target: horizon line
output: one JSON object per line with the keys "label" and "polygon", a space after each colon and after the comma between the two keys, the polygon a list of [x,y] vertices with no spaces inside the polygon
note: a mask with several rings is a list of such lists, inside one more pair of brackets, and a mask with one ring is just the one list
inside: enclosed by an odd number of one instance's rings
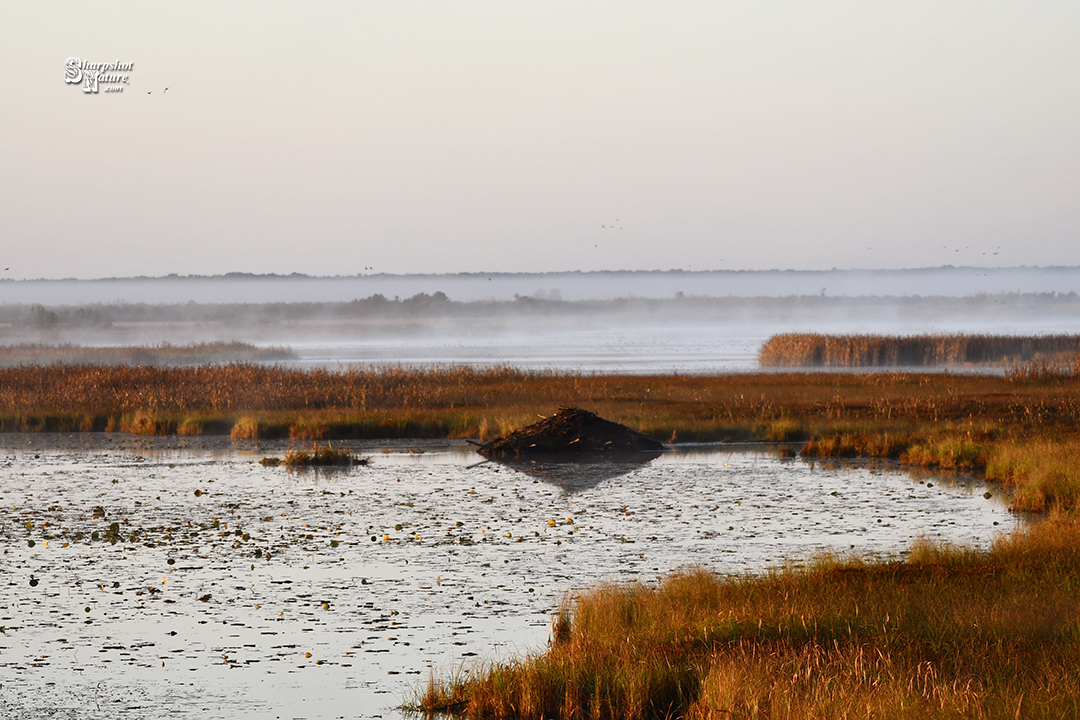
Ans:
{"label": "horizon line", "polygon": [[1080,270],[1080,265],[1034,265],[998,266],[948,265],[901,268],[834,268],[822,270],[806,269],[723,269],[691,270],[676,268],[665,270],[630,270],[626,269],[602,270],[512,271],[485,272],[481,271],[465,271],[449,273],[359,273],[351,275],[313,275],[295,272],[287,274],[234,271],[217,274],[187,274],[115,276],[92,278],[65,277],[61,278],[0,278],[0,282],[21,283],[52,282],[100,282],[123,281],[191,280],[246,279],[270,279],[351,280],[382,278],[405,278],[428,277],[436,278],[489,276],[494,277],[621,274],[629,275],[642,274],[683,274],[687,275],[792,273],[809,274],[842,273],[899,273],[956,270],[990,271],[994,272],[1024,270]]}

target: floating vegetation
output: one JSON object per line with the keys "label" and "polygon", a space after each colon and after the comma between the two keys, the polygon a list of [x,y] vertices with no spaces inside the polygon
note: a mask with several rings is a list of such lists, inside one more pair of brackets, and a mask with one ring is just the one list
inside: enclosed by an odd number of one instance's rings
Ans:
{"label": "floating vegetation", "polygon": [[316,443],[311,451],[291,449],[282,458],[270,457],[265,457],[260,461],[263,466],[271,467],[275,466],[296,467],[358,466],[366,465],[369,458],[357,457],[347,450],[336,450],[329,444],[322,448]]}

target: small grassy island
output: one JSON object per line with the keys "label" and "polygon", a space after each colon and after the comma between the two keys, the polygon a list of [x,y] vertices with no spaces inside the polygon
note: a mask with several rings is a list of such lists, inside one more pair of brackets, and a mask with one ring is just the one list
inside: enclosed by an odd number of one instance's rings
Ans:
{"label": "small grassy island", "polygon": [[334,449],[331,444],[321,448],[317,442],[310,452],[306,450],[291,449],[282,457],[266,457],[261,460],[260,464],[267,467],[283,466],[289,468],[329,467],[346,467],[367,464],[367,458],[359,458],[346,450]]}

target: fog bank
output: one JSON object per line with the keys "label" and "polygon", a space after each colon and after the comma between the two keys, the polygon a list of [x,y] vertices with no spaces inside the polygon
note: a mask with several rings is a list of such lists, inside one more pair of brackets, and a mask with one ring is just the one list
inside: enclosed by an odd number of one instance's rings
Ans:
{"label": "fog bank", "polygon": [[878,334],[974,333],[1031,335],[1080,333],[1080,293],[981,294],[962,297],[803,296],[706,298],[694,296],[577,301],[521,296],[513,300],[455,301],[440,292],[393,300],[380,295],[338,303],[216,303],[45,305],[7,304],[0,306],[0,345],[71,343],[96,346],[245,341],[262,347],[290,346],[297,354],[289,363],[335,367],[353,365],[511,365],[522,368],[588,372],[709,373],[757,369],[757,352],[770,336],[781,333]]}

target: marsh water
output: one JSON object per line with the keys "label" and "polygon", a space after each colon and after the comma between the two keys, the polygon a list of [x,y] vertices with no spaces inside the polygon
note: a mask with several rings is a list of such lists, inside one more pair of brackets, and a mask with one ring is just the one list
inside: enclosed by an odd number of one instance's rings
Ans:
{"label": "marsh water", "polygon": [[919,476],[888,466],[824,466],[782,456],[772,446],[680,446],[645,464],[507,466],[483,461],[464,443],[345,444],[371,459],[367,465],[334,472],[295,473],[258,464],[260,457],[284,453],[288,443],[235,444],[227,439],[140,438],[104,435],[11,435],[0,437],[0,684],[0,714],[6,717],[283,718],[388,717],[430,675],[544,649],[550,616],[569,593],[605,581],[652,583],[679,567],[704,566],[722,573],[757,573],[825,551],[899,555],[918,536],[985,546],[1018,523],[997,495],[972,478]]}
{"label": "marsh water", "polygon": [[[332,339],[259,337],[257,343],[287,345],[297,353],[299,366],[332,368],[393,366],[428,367],[435,365],[484,367],[506,365],[527,370],[597,374],[713,374],[769,371],[758,364],[758,353],[765,342],[775,334],[795,331],[840,334],[883,334],[958,333],[1007,335],[1080,333],[1076,316],[1060,323],[1042,317],[1027,323],[990,317],[978,322],[967,318],[915,322],[874,316],[860,321],[852,318],[820,319],[801,325],[782,321],[698,321],[690,316],[660,320],[647,318],[615,324],[593,321],[551,325],[521,321],[515,326],[463,329],[458,325],[396,337],[335,335]],[[882,367],[875,369],[888,372],[900,370],[966,372],[1001,374],[1005,367],[970,366],[906,368]]]}

